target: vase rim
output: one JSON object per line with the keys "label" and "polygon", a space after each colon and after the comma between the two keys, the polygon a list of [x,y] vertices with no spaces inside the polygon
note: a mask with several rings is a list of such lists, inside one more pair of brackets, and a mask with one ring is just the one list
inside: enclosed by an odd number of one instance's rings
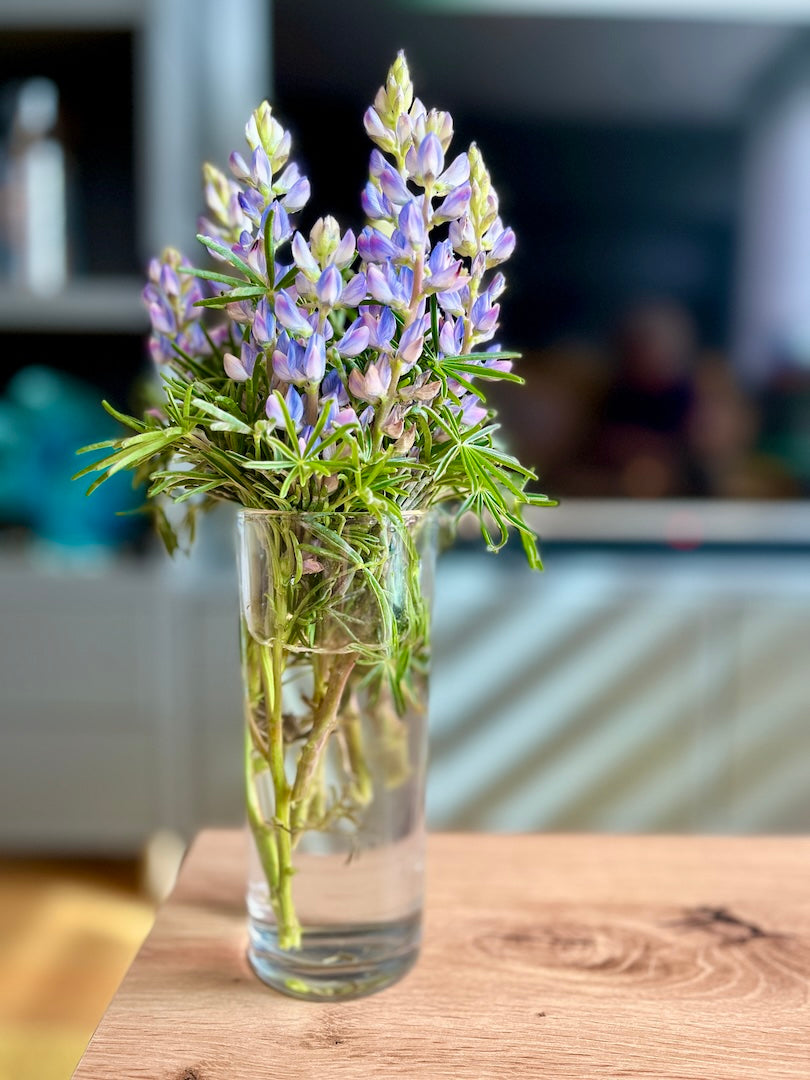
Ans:
{"label": "vase rim", "polygon": [[[330,510],[286,510],[240,507],[237,512],[239,517],[278,518],[344,518],[362,521],[380,521],[378,517],[368,512],[361,512]],[[425,518],[439,512],[439,507],[431,507],[427,509],[405,509],[401,511],[403,518]],[[394,521],[398,520],[392,515],[385,515],[389,520]]]}

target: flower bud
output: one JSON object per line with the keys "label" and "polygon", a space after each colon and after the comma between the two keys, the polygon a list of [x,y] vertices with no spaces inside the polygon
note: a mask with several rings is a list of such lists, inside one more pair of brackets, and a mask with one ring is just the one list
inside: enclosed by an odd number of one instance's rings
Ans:
{"label": "flower bud", "polygon": [[440,141],[435,133],[429,132],[419,145],[417,153],[417,176],[423,180],[435,180],[443,170],[444,164],[444,152]]}

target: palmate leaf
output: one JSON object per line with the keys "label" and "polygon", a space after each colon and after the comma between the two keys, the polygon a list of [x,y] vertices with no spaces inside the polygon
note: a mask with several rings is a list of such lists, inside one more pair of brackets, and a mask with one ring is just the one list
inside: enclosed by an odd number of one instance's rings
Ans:
{"label": "palmate leaf", "polygon": [[[115,452],[102,460],[93,463],[74,475],[72,479],[79,479],[95,471],[102,471],[106,474],[104,478],[152,457],[172,444],[183,431],[178,426],[156,430],[149,430],[128,439],[122,440],[116,444],[118,448]],[[89,448],[82,448],[82,452]]]}

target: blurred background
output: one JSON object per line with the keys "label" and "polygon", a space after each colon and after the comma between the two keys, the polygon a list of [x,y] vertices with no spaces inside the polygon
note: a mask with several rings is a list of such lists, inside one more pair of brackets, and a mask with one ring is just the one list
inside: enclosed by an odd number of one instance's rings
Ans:
{"label": "blurred background", "polygon": [[562,505],[537,515],[547,573],[531,576],[517,552],[489,558],[470,535],[441,561],[436,612],[429,817],[434,828],[716,832],[806,832],[810,823],[810,687],[805,670],[810,616],[810,11],[802,0],[396,0],[381,5],[315,0],[0,0],[0,950],[0,1079],[67,1077],[149,923],[187,841],[203,825],[241,823],[241,719],[231,521],[227,510],[206,521],[191,558],[165,559],[137,511],[143,497],[123,479],[88,499],[71,479],[78,445],[117,434],[97,402],[135,409],[149,371],[140,290],[147,257],[170,242],[193,254],[202,160],[225,163],[253,106],[268,96],[294,137],[294,153],[314,184],[303,227],[326,211],[357,229],[369,148],[361,117],[399,47],[406,50],[419,97],[454,114],[459,149],[477,140],[519,243],[509,271],[501,344],[522,350],[523,390],[507,386],[496,395],[510,443]]}

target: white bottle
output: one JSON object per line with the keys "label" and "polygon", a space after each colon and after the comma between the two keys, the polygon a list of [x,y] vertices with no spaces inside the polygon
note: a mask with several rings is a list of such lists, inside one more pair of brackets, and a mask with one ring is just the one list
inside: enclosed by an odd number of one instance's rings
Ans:
{"label": "white bottle", "polygon": [[68,274],[68,261],[65,150],[55,132],[59,115],[59,95],[57,86],[48,78],[32,78],[21,84],[16,100],[9,151],[9,233],[11,240],[11,275],[14,284],[39,295],[51,295],[64,288]]}

